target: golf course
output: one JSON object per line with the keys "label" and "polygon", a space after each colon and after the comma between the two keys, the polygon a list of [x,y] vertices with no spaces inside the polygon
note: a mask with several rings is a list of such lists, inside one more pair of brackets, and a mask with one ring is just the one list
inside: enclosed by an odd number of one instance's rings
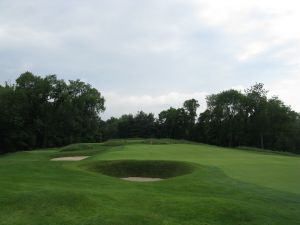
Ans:
{"label": "golf course", "polygon": [[292,0],[282,1],[260,0],[245,1],[199,0],[153,1],[137,0],[37,1],[0,0],[0,225],[300,225],[300,30],[300,1]]}
{"label": "golf course", "polygon": [[[162,139],[124,139],[91,144],[73,144],[66,147],[11,153],[0,155],[0,225],[7,225],[193,225],[293,225],[300,224],[300,159],[298,155],[281,154],[274,152],[247,150],[219,147],[191,142]],[[124,180],[129,177],[137,178]]]}

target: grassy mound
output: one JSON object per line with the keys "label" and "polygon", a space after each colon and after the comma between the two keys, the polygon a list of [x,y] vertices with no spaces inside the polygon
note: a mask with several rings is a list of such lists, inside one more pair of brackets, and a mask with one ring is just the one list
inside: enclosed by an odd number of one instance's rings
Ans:
{"label": "grassy mound", "polygon": [[77,144],[72,144],[65,146],[61,148],[61,151],[73,151],[86,150],[95,149],[98,145],[99,147],[99,144],[91,143],[75,143]]}
{"label": "grassy mound", "polygon": [[102,153],[110,149],[112,147],[108,146],[105,146],[100,143],[78,143],[74,144],[71,144],[63,147],[58,150],[60,151],[54,151],[56,152],[49,157],[51,158],[60,157],[79,156],[91,156],[95,155],[99,153]]}
{"label": "grassy mound", "polygon": [[166,144],[193,144],[193,142],[185,140],[181,139],[183,140],[179,140],[173,139],[164,138],[162,139],[145,139],[141,142],[144,144],[159,144],[157,145]]}
{"label": "grassy mound", "polygon": [[111,139],[103,143],[104,146],[119,146],[123,145],[140,144],[159,144],[157,145],[166,144],[194,144],[193,142],[185,140],[180,140],[164,138],[160,139],[158,138],[151,138],[145,139],[137,138],[134,138],[130,139]]}
{"label": "grassy mound", "polygon": [[181,162],[171,161],[149,160],[115,160],[111,161],[94,162],[87,167],[93,171],[99,172],[105,175],[116,177],[149,177],[164,178],[168,178],[187,174],[192,172],[195,168],[190,164]]}

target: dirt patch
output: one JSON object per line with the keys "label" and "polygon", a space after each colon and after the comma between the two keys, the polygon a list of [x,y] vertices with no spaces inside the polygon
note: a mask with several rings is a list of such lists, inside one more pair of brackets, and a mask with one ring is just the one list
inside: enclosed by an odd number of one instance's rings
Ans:
{"label": "dirt patch", "polygon": [[71,157],[64,157],[52,158],[51,161],[79,161],[87,158],[91,156],[73,156]]}
{"label": "dirt patch", "polygon": [[142,177],[127,177],[125,178],[120,178],[120,179],[129,181],[138,182],[152,182],[164,180],[162,178],[158,178]]}

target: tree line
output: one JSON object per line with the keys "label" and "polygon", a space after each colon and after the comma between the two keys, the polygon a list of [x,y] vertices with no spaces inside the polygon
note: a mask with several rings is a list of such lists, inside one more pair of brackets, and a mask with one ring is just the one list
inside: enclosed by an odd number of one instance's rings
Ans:
{"label": "tree line", "polygon": [[101,120],[100,114],[105,110],[104,104],[105,100],[99,91],[80,80],[70,81],[59,80],[54,74],[44,77],[36,76],[28,71],[18,77],[15,83],[0,85],[0,153],[19,150],[59,146],[79,142],[98,142],[114,138],[165,138],[182,139],[228,147],[245,146],[300,153],[300,115],[276,97],[268,98],[263,84],[256,84],[243,92],[235,90],[229,90],[207,96],[207,109],[198,116],[197,111],[199,107],[198,101],[194,99],[186,100],[181,107],[167,109],[160,112],[157,117],[152,113],[146,113],[141,111],[134,115],[130,114],[123,115],[118,118],[113,117],[105,121]]}
{"label": "tree line", "polygon": [[170,108],[159,113],[157,118],[151,113],[139,112],[135,115],[123,115],[119,118],[112,117],[106,121],[102,121],[102,127],[103,139],[118,138],[132,138],[136,137],[149,138],[164,138],[183,139],[215,145],[231,147],[243,146],[274,150],[300,153],[300,115],[284,104],[278,97],[267,98],[267,92],[264,88],[263,84],[258,83],[243,92],[235,90],[229,90],[207,96],[207,109],[197,117],[197,110],[199,106],[198,101],[194,99],[186,100],[180,108]]}

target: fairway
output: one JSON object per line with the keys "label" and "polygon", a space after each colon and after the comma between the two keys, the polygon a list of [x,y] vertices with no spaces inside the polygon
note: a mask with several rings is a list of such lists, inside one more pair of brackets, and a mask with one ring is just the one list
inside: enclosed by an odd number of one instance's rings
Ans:
{"label": "fairway", "polygon": [[[273,153],[249,151],[219,147],[201,144],[184,143],[169,144],[157,142],[138,140],[109,142],[102,144],[89,144],[73,145],[59,149],[39,150],[13,153],[0,156],[0,225],[7,225],[103,225],[265,225],[300,225],[300,157],[283,155]],[[156,168],[171,168],[167,174],[160,174],[164,179],[154,182],[134,182],[120,179],[123,175],[121,170],[108,170],[102,165],[113,165],[113,162],[123,163],[132,172],[127,163],[132,162],[139,165],[148,164]],[[80,161],[52,161],[52,158],[67,157],[91,156]],[[147,173],[153,173],[151,177],[159,177],[161,170],[154,171],[150,169]],[[181,167],[173,167],[176,163]]]}

